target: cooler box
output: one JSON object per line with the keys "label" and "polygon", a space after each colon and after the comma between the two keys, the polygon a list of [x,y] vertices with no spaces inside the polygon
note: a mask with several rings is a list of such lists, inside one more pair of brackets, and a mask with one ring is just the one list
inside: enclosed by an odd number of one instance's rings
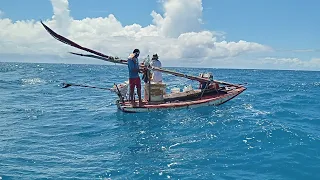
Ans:
{"label": "cooler box", "polygon": [[[150,102],[164,101],[163,96],[164,94],[165,96],[166,88],[166,84],[162,83],[152,83],[151,81],[150,87],[149,89],[149,84],[147,83],[145,84],[144,93],[144,99],[148,101],[149,99],[149,93],[150,95]],[[149,90],[150,89],[150,92]]]}

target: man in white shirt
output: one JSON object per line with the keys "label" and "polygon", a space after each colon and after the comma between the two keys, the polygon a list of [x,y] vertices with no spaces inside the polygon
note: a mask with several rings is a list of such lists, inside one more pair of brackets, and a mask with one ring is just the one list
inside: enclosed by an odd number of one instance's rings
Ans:
{"label": "man in white shirt", "polygon": [[[161,62],[160,62],[157,54],[154,54],[152,58],[152,60],[150,64],[152,67],[156,67],[161,68],[162,66]],[[154,69],[152,76],[152,81],[155,82],[162,82],[162,73],[159,71],[155,71]]]}

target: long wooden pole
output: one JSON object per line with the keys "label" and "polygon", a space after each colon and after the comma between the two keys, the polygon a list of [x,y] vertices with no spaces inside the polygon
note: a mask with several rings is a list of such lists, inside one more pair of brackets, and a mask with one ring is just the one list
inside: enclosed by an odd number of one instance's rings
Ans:
{"label": "long wooden pole", "polygon": [[[125,64],[127,64],[127,60],[116,59],[111,56],[106,55],[101,53],[82,46],[58,34],[51,29],[41,21],[41,23],[44,27],[49,33],[52,36],[56,39],[64,43],[82,50],[95,54],[96,55],[89,55],[77,53],[70,52],[70,53],[75,55],[89,57],[98,59],[114,63]],[[241,86],[239,85],[238,85],[221,81],[206,79],[208,78],[203,78],[195,76],[188,75],[165,69],[156,67],[151,67],[152,70],[154,70],[170,74],[177,76],[186,78],[192,80],[196,80],[200,82],[215,82],[220,84],[236,86]],[[140,69],[146,68],[145,66],[141,65],[140,64]]]}

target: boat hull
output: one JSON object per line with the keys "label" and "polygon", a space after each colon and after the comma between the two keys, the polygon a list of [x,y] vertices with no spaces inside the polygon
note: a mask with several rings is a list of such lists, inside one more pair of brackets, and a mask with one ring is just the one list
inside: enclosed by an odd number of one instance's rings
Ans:
{"label": "boat hull", "polygon": [[242,87],[234,87],[233,89],[227,90],[226,89],[226,93],[222,94],[207,95],[202,97],[201,99],[184,101],[172,102],[154,103],[150,104],[147,102],[143,102],[143,106],[142,107],[132,106],[128,101],[122,102],[121,103],[118,99],[116,102],[118,109],[124,112],[134,113],[143,112],[147,112],[156,111],[177,109],[196,108],[206,106],[217,106],[222,104],[232,99],[240,94],[244,91],[246,90],[246,88],[241,86]]}

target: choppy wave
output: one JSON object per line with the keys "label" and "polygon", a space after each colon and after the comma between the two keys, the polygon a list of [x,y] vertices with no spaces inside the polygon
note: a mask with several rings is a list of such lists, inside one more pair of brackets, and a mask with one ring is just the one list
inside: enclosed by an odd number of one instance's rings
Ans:
{"label": "choppy wave", "polygon": [[[104,90],[90,89],[77,87],[61,88],[61,82],[67,82],[94,85],[100,87],[112,87],[114,82],[124,82],[127,78],[127,68],[121,66],[44,64],[1,63],[0,72],[0,175],[2,179],[173,179],[320,179],[318,172],[320,161],[319,151],[320,147],[320,121],[319,106],[320,98],[319,83],[320,75],[316,72],[292,71],[242,70],[214,69],[204,69],[212,72],[217,79],[237,83],[245,83],[248,89],[242,94],[227,103],[217,107],[205,107],[196,109],[156,112],[140,114],[126,114],[117,110],[115,104],[116,95]],[[164,81],[171,87],[191,84],[197,86],[195,82],[164,74]],[[171,68],[180,72],[198,74],[204,70],[192,68]]]}

